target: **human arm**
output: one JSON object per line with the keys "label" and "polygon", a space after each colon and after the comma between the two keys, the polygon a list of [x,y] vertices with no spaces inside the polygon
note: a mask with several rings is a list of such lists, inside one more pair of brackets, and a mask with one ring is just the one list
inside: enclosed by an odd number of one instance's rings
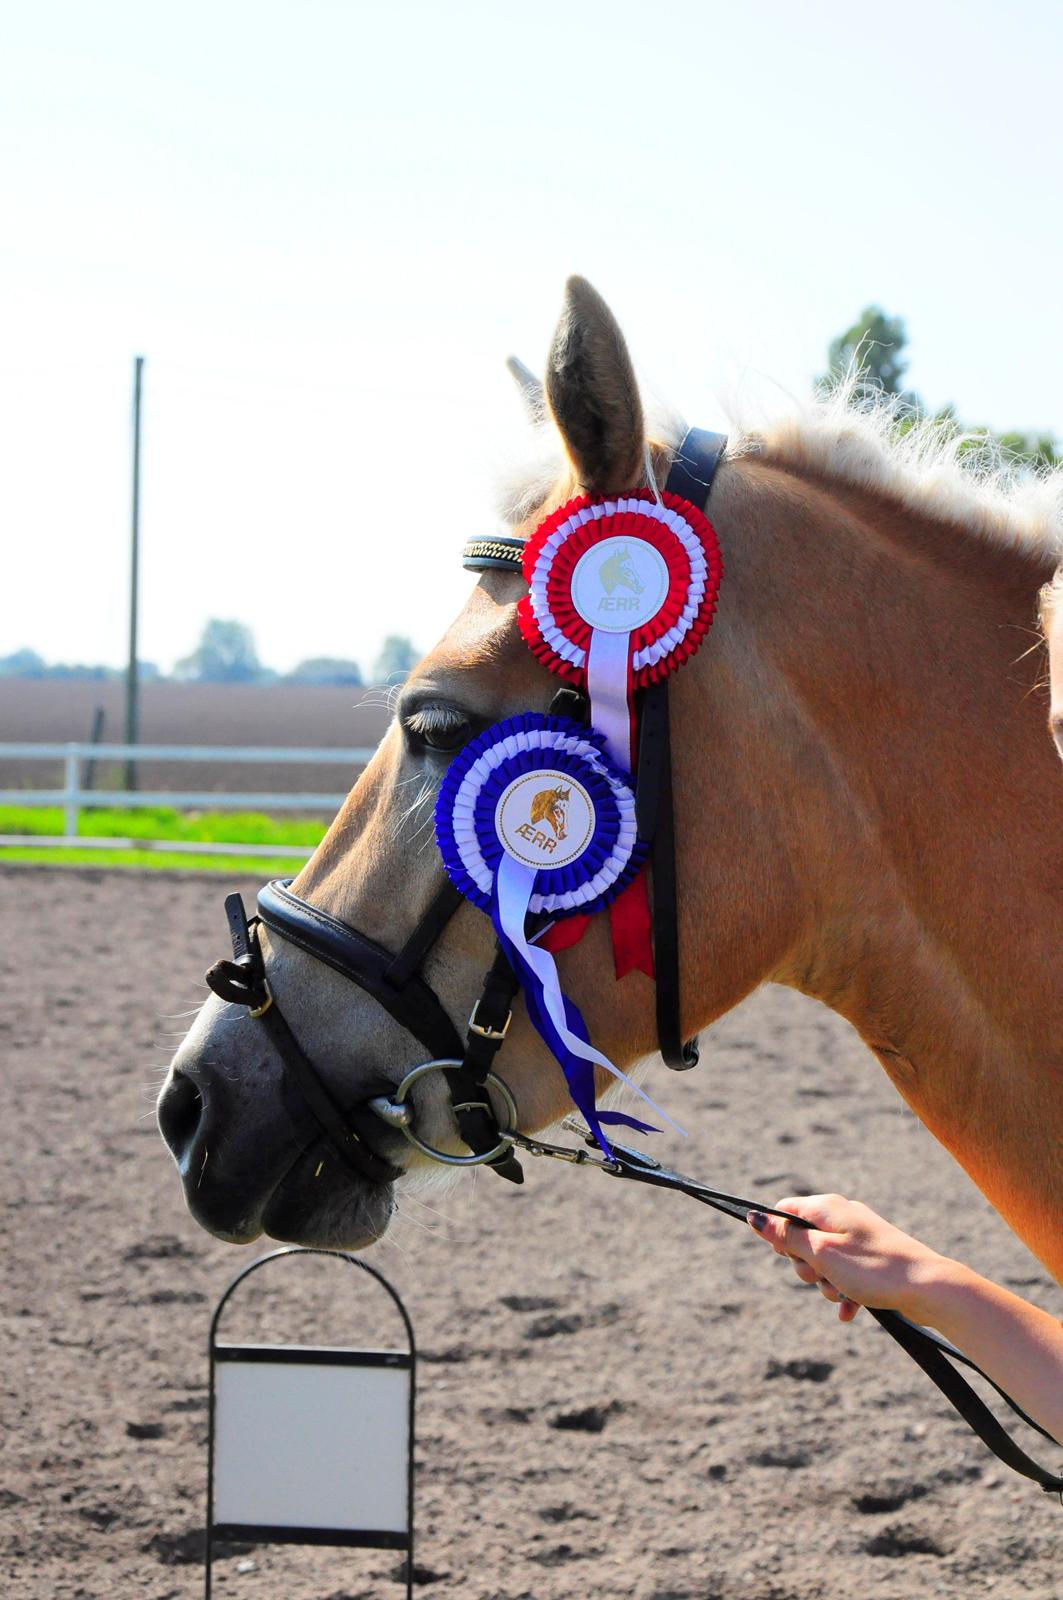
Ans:
{"label": "human arm", "polygon": [[1063,1324],[1053,1316],[899,1230],[864,1205],[834,1194],[785,1198],[777,1206],[811,1222],[809,1230],[766,1213],[750,1212],[751,1227],[781,1255],[789,1257],[799,1277],[839,1305],[839,1319],[850,1322],[862,1304],[896,1311],[945,1335],[1058,1440],[1063,1443]]}

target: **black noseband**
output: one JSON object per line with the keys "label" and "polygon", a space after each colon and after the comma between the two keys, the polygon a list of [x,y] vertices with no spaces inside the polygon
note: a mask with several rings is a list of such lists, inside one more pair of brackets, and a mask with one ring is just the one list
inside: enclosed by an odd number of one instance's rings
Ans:
{"label": "black noseband", "polygon": [[264,886],[257,895],[259,919],[268,928],[362,988],[423,1045],[434,1059],[460,1058],[463,1045],[456,1028],[438,998],[416,972],[424,956],[463,900],[458,890],[448,882],[441,887],[411,939],[396,956],[359,931],[291,893],[288,883],[279,879]]}
{"label": "black noseband", "polygon": [[364,1104],[345,1109],[337,1101],[303,1051],[274,1000],[266,978],[264,962],[257,935],[257,920],[248,922],[240,894],[226,896],[225,906],[233,947],[233,959],[216,962],[206,974],[206,983],[218,997],[230,1003],[248,1006],[250,1016],[261,1021],[288,1074],[343,1164],[356,1176],[381,1184],[393,1181],[402,1173],[373,1149],[366,1134],[379,1131],[379,1124]]}
{"label": "black noseband", "polygon": [[401,1172],[372,1149],[370,1136],[383,1130],[366,1101],[393,1086],[384,1080],[360,1103],[344,1110],[300,1046],[269,989],[257,931],[259,924],[334,970],[368,994],[428,1051],[433,1060],[452,1063],[448,1078],[454,1112],[463,1141],[500,1175],[518,1184],[524,1180],[520,1162],[510,1148],[499,1149],[499,1130],[484,1086],[506,1032],[517,983],[500,952],[488,972],[464,1042],[444,1006],[420,974],[421,964],[463,899],[448,881],[441,886],[408,941],[395,955],[355,928],[295,895],[284,880],[265,884],[258,894],[258,916],[249,925],[240,895],[229,895],[225,903],[235,959],[217,962],[205,976],[209,986],[222,1000],[248,1006],[251,1015],[259,1019],[325,1134],[350,1170],[375,1182],[392,1182]]}

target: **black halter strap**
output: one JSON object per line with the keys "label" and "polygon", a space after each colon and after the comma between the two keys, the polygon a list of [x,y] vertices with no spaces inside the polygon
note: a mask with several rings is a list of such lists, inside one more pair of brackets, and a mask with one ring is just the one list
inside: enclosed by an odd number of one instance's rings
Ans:
{"label": "black halter strap", "polygon": [[[678,918],[678,894],[669,707],[669,684],[666,680],[645,690],[640,710],[637,785],[637,814],[639,835],[652,844],[654,952],[658,1048],[666,1064],[674,1070],[687,1070],[698,1064],[699,1050],[697,1038],[683,1041],[681,1023],[680,962]],[[726,436],[692,427],[685,436],[675,456],[666,483],[666,489],[703,509],[726,445]]]}
{"label": "black halter strap", "polygon": [[704,509],[717,470],[726,448],[728,436],[697,428],[690,428],[684,437],[673,459],[666,485],[666,490],[689,501],[700,509]]}

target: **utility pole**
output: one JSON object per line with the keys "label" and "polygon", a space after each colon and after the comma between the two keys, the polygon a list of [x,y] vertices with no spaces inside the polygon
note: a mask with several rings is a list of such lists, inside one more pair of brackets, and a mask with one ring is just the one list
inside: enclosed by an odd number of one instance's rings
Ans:
{"label": "utility pole", "polygon": [[[131,746],[139,742],[138,620],[139,538],[140,458],[142,378],[144,357],[136,356],[134,370],[133,444],[129,640],[125,704],[125,742]],[[131,759],[126,761],[125,786],[127,791],[137,790],[137,763]]]}

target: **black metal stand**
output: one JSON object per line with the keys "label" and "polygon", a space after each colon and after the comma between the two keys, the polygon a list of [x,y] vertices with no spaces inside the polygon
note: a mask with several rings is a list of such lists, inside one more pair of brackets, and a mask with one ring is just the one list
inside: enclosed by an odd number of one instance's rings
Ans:
{"label": "black metal stand", "polygon": [[[407,1600],[412,1600],[414,1549],[414,1490],[413,1475],[416,1379],[416,1349],[412,1322],[399,1295],[380,1271],[350,1253],[321,1249],[281,1248],[257,1259],[231,1281],[215,1308],[209,1331],[209,1419],[205,1575],[205,1600],[211,1600],[213,1555],[216,1542],[326,1545],[397,1550],[405,1554],[405,1584]],[[216,1366],[230,1362],[261,1363],[323,1367],[383,1367],[409,1371],[406,1533],[384,1529],[313,1527],[275,1523],[218,1522],[215,1518],[215,1486],[217,1398]],[[343,1261],[374,1279],[384,1289],[400,1314],[409,1341],[406,1352],[323,1347],[218,1344],[217,1334],[221,1316],[234,1291],[254,1272],[279,1258],[315,1254]]]}

